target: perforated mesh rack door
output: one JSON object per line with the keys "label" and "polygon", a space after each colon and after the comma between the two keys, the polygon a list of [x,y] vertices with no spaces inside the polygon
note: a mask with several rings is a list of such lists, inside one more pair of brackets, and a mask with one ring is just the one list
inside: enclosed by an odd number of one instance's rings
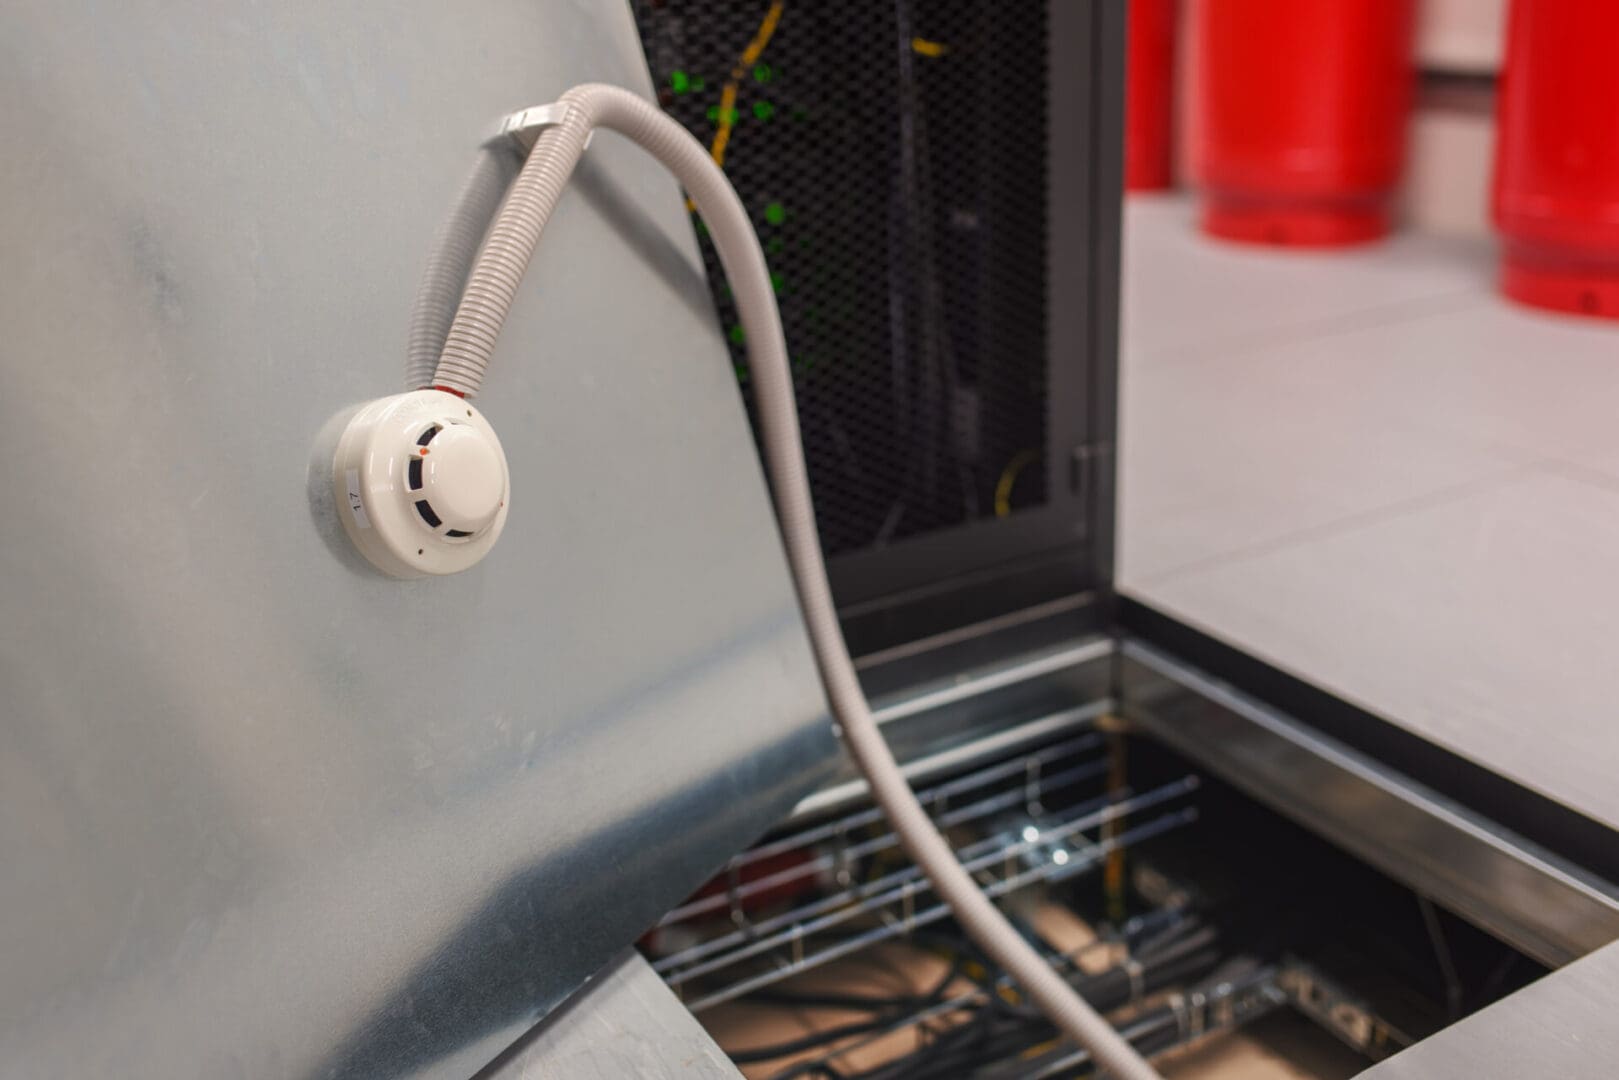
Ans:
{"label": "perforated mesh rack door", "polygon": [[[1045,3],[988,4],[978,0],[834,0],[635,0],[634,8],[661,104],[714,151],[741,194],[765,243],[792,360],[821,537],[829,555],[849,554],[992,516],[1011,516],[1047,502],[1047,203],[1048,16]],[[715,303],[746,393],[742,332],[711,245],[701,237]]]}

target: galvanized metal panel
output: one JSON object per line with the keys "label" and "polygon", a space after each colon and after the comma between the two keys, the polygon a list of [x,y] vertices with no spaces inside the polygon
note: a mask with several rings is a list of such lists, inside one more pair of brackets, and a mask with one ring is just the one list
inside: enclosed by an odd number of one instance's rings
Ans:
{"label": "galvanized metal panel", "polygon": [[319,434],[339,408],[399,388],[409,305],[434,230],[490,121],[590,78],[649,89],[627,10],[600,3],[86,3],[39,0],[0,8],[0,367],[6,380],[0,446],[8,471],[0,531],[0,1076],[264,1076],[467,1074],[488,1060],[717,864],[822,778],[836,755],[755,458],[676,186],[635,149],[602,135],[543,241],[481,400],[513,462],[513,507],[504,539],[480,568],[454,578],[400,584],[368,572],[346,548],[324,484]]}
{"label": "galvanized metal panel", "polygon": [[1322,734],[1142,642],[1122,640],[1118,687],[1125,714],[1132,722],[1260,801],[1333,841],[1391,877],[1440,902],[1543,963],[1561,965],[1619,937],[1619,894],[1613,885],[1537,846],[1371,758]]}

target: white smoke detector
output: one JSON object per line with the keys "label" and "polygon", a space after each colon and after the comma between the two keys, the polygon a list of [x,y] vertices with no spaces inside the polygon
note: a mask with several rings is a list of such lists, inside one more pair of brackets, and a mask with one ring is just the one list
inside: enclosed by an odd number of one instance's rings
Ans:
{"label": "white smoke detector", "polygon": [[396,578],[449,574],[472,567],[492,548],[505,522],[509,499],[509,474],[506,459],[495,432],[479,411],[456,395],[438,390],[421,390],[371,401],[357,412],[341,436],[334,459],[333,476],[339,516],[352,541],[373,565]]}

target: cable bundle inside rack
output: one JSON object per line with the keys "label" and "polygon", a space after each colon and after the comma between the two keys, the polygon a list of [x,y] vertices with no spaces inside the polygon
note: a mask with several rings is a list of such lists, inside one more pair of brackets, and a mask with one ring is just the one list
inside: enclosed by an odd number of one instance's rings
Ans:
{"label": "cable bundle inside rack", "polygon": [[[773,1037],[724,1040],[749,1076],[964,1076],[1026,1053],[1074,1050],[1020,992],[1014,980],[964,934],[873,807],[789,830],[734,858],[710,887],[669,913],[649,940],[656,968],[694,1012],[727,1026],[729,1017],[766,1007],[813,1019],[813,1030]],[[1023,913],[1079,887],[1095,888],[1109,855],[1188,825],[1198,816],[1190,800],[1201,784],[1195,775],[1181,775],[1137,789],[1111,781],[1106,739],[1087,729],[1037,750],[985,764],[917,793],[936,825],[950,835],[964,864],[987,894]],[[1223,960],[1217,933],[1185,910],[1144,908],[1088,944],[1059,949],[1022,916],[1014,917],[1020,932],[1091,1006],[1105,1013],[1134,1007],[1162,991],[1198,978]],[[930,972],[902,991],[836,984],[850,965],[869,965],[895,948],[930,957]],[[869,1060],[908,1037],[918,1044],[891,1062]],[[1164,1035],[1156,1022],[1143,1032]]]}

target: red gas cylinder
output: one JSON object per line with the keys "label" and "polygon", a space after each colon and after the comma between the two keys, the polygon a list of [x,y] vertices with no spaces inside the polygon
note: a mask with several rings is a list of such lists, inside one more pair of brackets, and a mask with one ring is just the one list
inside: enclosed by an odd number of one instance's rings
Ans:
{"label": "red gas cylinder", "polygon": [[1203,189],[1202,228],[1213,235],[1235,240],[1286,245],[1325,246],[1365,242],[1388,232],[1393,194],[1402,170],[1413,83],[1414,0],[1193,0],[1192,11],[1190,152],[1192,172]]}
{"label": "red gas cylinder", "polygon": [[1506,60],[1500,87],[1494,187],[1494,217],[1504,239],[1500,288],[1511,298],[1538,307],[1619,318],[1619,4],[1613,0],[1515,0],[1510,11]]}
{"label": "red gas cylinder", "polygon": [[1162,190],[1172,186],[1172,116],[1175,29],[1177,0],[1129,0],[1126,76],[1125,187],[1130,191]]}

